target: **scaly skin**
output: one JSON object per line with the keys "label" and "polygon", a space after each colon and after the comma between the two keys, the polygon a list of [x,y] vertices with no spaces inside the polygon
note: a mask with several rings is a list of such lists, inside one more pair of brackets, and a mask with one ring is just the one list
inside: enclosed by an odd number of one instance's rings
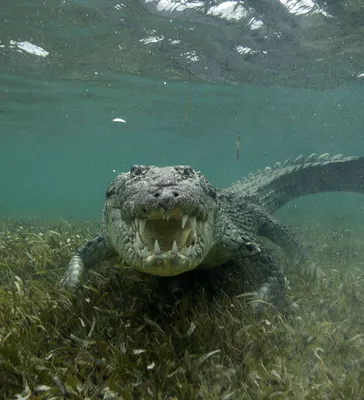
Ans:
{"label": "scaly skin", "polygon": [[73,291],[82,284],[84,272],[90,267],[112,257],[119,256],[125,264],[146,273],[162,276],[175,276],[197,268],[209,268],[232,263],[240,268],[253,290],[252,294],[258,301],[252,303],[253,307],[260,310],[265,303],[279,308],[288,304],[284,284],[284,277],[278,263],[260,242],[258,236],[266,237],[284,249],[295,263],[304,257],[304,253],[290,230],[270,215],[287,202],[298,197],[319,192],[338,191],[364,192],[364,157],[343,157],[339,155],[330,158],[328,153],[318,157],[314,154],[305,160],[301,155],[294,162],[287,160],[282,166],[279,162],[274,166],[236,183],[226,189],[217,190],[199,173],[187,166],[164,167],[144,166],[133,166],[130,172],[119,174],[107,190],[103,216],[103,232],[78,249],[70,262],[62,282],[64,286]]}

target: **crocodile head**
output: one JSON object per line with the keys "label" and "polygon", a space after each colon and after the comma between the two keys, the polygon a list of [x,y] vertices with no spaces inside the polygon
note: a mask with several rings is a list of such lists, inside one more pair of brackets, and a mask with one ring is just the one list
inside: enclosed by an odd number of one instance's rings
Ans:
{"label": "crocodile head", "polygon": [[104,212],[104,218],[105,230],[113,247],[127,264],[136,269],[150,274],[162,276],[173,276],[194,269],[201,263],[212,248],[215,238],[215,220],[218,210],[216,191],[204,177],[188,166],[159,167],[151,166],[133,166],[129,173],[120,173],[107,190]]}

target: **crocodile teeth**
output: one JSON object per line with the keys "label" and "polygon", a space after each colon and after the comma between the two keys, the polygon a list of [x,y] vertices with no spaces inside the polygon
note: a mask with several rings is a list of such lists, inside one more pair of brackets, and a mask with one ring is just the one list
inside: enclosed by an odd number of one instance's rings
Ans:
{"label": "crocodile teeth", "polygon": [[171,216],[167,213],[162,212],[162,219],[168,221],[169,221],[170,217]]}
{"label": "crocodile teeth", "polygon": [[175,254],[175,256],[178,252],[178,249],[176,241],[174,239],[173,244],[171,251],[171,254]]}
{"label": "crocodile teeth", "polygon": [[190,216],[186,214],[183,214],[182,219],[182,229],[184,229],[188,221],[190,225],[190,226],[192,230],[195,230],[196,226],[196,217],[194,216]]}
{"label": "crocodile teeth", "polygon": [[149,255],[150,254],[148,249],[145,247],[143,247],[145,248],[141,250],[141,253],[144,258],[147,258]]}
{"label": "crocodile teeth", "polygon": [[182,229],[184,229],[188,219],[189,218],[187,214],[183,214],[182,219]]}
{"label": "crocodile teeth", "polygon": [[189,246],[194,242],[196,242],[196,234],[192,231],[191,231],[188,236],[186,243],[187,246]]}
{"label": "crocodile teeth", "polygon": [[139,249],[143,249],[145,247],[143,242],[142,241],[138,232],[136,234],[136,239],[137,245]]}
{"label": "crocodile teeth", "polygon": [[137,221],[137,225],[138,227],[138,223],[139,221],[139,231],[141,235],[143,234],[144,230],[147,220],[148,219],[141,219],[137,220],[138,222]]}
{"label": "crocodile teeth", "polygon": [[190,216],[189,219],[189,223],[192,230],[195,230],[196,226],[196,217],[194,216]]}
{"label": "crocodile teeth", "polygon": [[159,245],[158,241],[156,238],[154,245],[154,254],[156,255],[160,255],[162,252]]}

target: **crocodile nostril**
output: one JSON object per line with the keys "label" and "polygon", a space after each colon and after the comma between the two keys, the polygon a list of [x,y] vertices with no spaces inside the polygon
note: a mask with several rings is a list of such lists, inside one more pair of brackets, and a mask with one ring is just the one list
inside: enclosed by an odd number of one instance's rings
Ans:
{"label": "crocodile nostril", "polygon": [[151,195],[156,199],[160,197],[176,197],[174,198],[179,197],[179,192],[176,190],[171,190],[161,189],[163,190],[158,190]]}
{"label": "crocodile nostril", "polygon": [[176,198],[180,196],[180,195],[179,191],[168,188],[163,188],[157,190],[153,193],[151,195],[154,199],[158,199],[158,201],[166,200],[172,198]]}

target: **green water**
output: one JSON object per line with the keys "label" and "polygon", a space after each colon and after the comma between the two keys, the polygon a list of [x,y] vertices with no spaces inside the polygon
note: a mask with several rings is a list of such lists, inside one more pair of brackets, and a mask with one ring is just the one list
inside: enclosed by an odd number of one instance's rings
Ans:
{"label": "green water", "polygon": [[[0,216],[83,219],[99,219],[106,188],[118,172],[128,170],[132,164],[188,164],[201,171],[217,186],[225,186],[255,170],[301,154],[322,153],[353,155],[364,155],[363,123],[363,107],[364,87],[356,80],[340,84],[339,78],[330,82],[331,89],[319,90],[340,66],[327,65],[327,77],[321,73],[321,85],[317,85],[317,75],[310,83],[310,70],[292,66],[292,81],[285,85],[271,85],[271,76],[280,77],[280,69],[272,70],[277,64],[267,65],[261,76],[262,84],[249,82],[249,75],[240,74],[240,81],[220,82],[200,82],[188,72],[189,80],[184,79],[181,69],[171,73],[168,49],[150,50],[137,49],[134,56],[127,53],[128,59],[138,60],[137,74],[122,73],[121,60],[114,55],[117,44],[126,32],[133,41],[147,27],[165,28],[170,16],[157,17],[135,2],[125,2],[121,20],[118,6],[111,2],[30,2],[25,3],[5,1],[0,12],[0,95]],[[302,200],[287,207],[299,218],[305,218],[307,213],[316,218],[357,218],[362,212],[362,197],[353,195],[331,194]],[[32,42],[49,51],[49,56],[43,57],[28,53],[11,44],[11,40]],[[236,25],[230,22],[215,27],[228,38],[235,32]],[[297,38],[302,30],[309,33],[312,26],[292,14],[297,23]],[[341,76],[354,76],[354,58],[345,69],[340,62]],[[172,19],[182,36],[186,31],[186,19]],[[203,45],[202,36],[190,32],[187,42]],[[241,137],[240,157],[236,159],[236,135]],[[251,70],[258,67],[259,59],[252,59]],[[281,68],[290,53],[285,47]],[[186,96],[190,98],[186,125]],[[115,118],[123,118],[127,123],[111,122]],[[129,25],[120,27],[127,20]]]}
{"label": "green water", "polygon": [[[135,77],[123,77],[110,81],[74,82],[60,81],[24,80],[20,77],[3,76],[1,84],[1,144],[0,155],[1,183],[0,200],[2,217],[9,216],[62,217],[75,219],[93,219],[99,216],[106,188],[117,172],[127,171],[132,164],[188,164],[201,171],[217,186],[226,186],[250,172],[281,160],[303,154],[330,152],[358,155],[364,153],[362,100],[364,88],[352,86],[323,91],[227,84],[223,85],[179,83]],[[348,206],[355,203],[355,197],[329,194],[325,199]],[[240,158],[236,159],[236,140],[238,133],[241,138]],[[187,92],[190,96],[187,127],[185,105]],[[126,123],[111,122],[115,118],[123,118]]]}

